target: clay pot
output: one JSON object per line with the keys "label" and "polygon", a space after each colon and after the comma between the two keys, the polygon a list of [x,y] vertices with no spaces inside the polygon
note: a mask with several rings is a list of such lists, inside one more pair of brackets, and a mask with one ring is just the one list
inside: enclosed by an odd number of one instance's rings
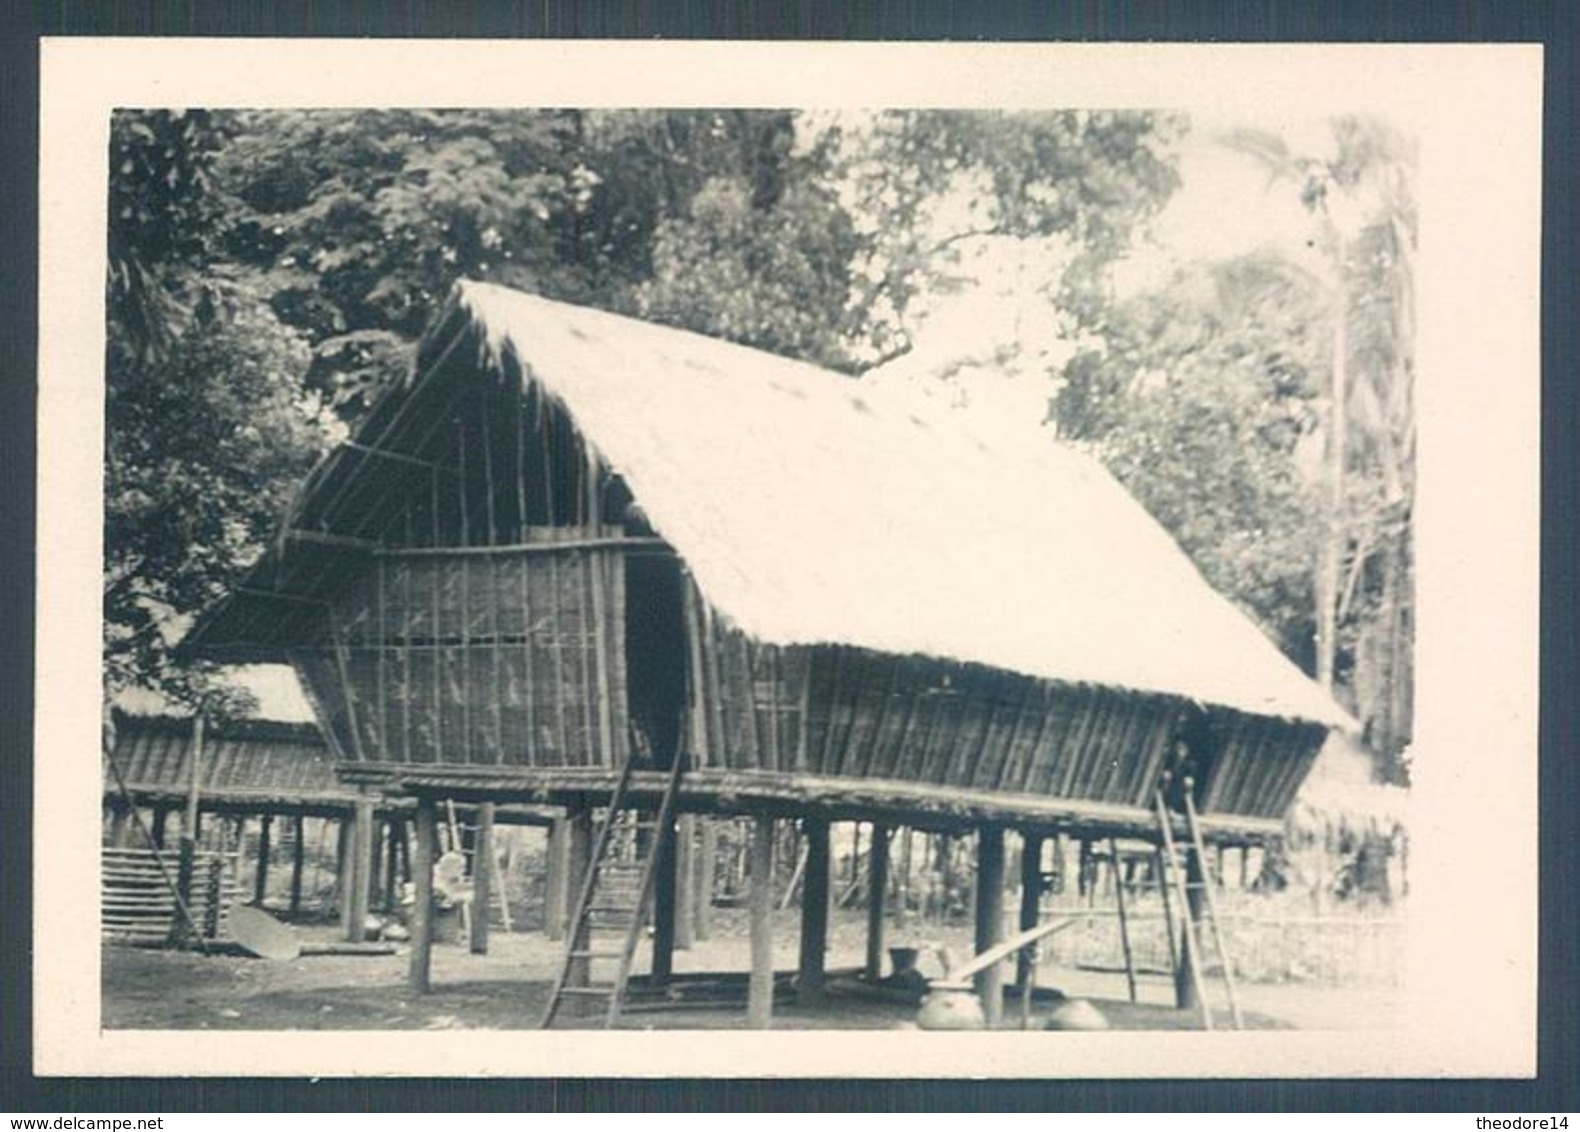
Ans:
{"label": "clay pot", "polygon": [[1089,1001],[1082,999],[1072,999],[1064,1002],[1054,1009],[1047,1020],[1045,1028],[1051,1030],[1074,1031],[1102,1031],[1111,1028],[1107,1018]]}
{"label": "clay pot", "polygon": [[972,991],[963,989],[937,988],[927,994],[918,1010],[917,1025],[925,1030],[968,1031],[985,1029],[986,1023],[981,1003]]}

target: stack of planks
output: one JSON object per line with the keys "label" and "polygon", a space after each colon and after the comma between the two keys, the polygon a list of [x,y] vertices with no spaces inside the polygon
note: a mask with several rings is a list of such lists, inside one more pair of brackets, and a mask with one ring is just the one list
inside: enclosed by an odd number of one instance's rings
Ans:
{"label": "stack of planks", "polygon": [[[163,862],[149,849],[104,847],[101,851],[101,933],[106,940],[139,945],[158,945],[186,935],[171,887],[177,876],[177,863],[173,855],[163,856]],[[226,912],[238,897],[235,880],[220,854],[200,852],[194,858],[190,912],[206,939],[225,938]]]}

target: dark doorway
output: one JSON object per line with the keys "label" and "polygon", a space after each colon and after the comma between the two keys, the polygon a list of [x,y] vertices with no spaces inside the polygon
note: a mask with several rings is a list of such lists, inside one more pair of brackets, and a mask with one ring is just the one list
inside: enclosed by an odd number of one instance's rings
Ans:
{"label": "dark doorway", "polygon": [[660,767],[669,767],[680,742],[682,716],[687,702],[684,606],[680,561],[671,555],[632,554],[626,557],[626,636],[625,643],[629,711],[633,726]]}

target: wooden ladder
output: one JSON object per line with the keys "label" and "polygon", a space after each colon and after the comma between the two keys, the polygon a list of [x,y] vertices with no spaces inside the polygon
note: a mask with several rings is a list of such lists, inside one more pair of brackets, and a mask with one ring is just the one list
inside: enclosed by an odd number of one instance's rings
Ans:
{"label": "wooden ladder", "polygon": [[[1188,778],[1183,781],[1184,812],[1189,842],[1181,847],[1174,837],[1174,815],[1168,807],[1162,789],[1155,794],[1154,806],[1161,837],[1159,888],[1162,894],[1172,963],[1178,978],[1181,951],[1188,967],[1190,976],[1200,995],[1203,1029],[1214,1030],[1212,1010],[1207,998],[1200,957],[1203,953],[1200,926],[1190,913],[1189,893],[1194,890],[1202,892],[1205,915],[1214,943],[1234,1030],[1243,1030],[1243,1021],[1238,1004],[1231,960],[1228,955],[1218,917],[1214,887],[1207,873],[1205,846],[1192,796],[1192,781]],[[1180,850],[1196,855],[1202,880],[1193,882],[1189,879],[1187,863]],[[1178,906],[1181,936],[1180,945],[1176,950],[1173,907],[1174,902]]]}
{"label": "wooden ladder", "polygon": [[[674,851],[672,837],[664,835],[675,820],[675,801],[685,758],[677,751],[667,779],[656,819],[650,822],[626,809],[634,765],[641,757],[634,745],[612,794],[596,836],[585,876],[581,879],[565,951],[540,1027],[551,1028],[567,1000],[605,1001],[603,1028],[612,1028],[622,1010],[634,956],[644,930],[662,854]],[[601,979],[595,965],[605,966]]]}

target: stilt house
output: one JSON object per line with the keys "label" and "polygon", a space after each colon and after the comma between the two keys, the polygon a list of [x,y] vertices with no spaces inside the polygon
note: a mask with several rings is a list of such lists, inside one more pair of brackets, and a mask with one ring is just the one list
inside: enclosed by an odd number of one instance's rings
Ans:
{"label": "stilt house", "polygon": [[634,751],[633,793],[659,795],[667,766],[683,758],[677,805],[684,810],[868,819],[939,828],[1138,834],[1155,829],[1153,801],[1180,742],[1187,743],[1206,835],[1239,842],[1273,834],[1329,730],[1347,717],[1233,605],[1212,590],[1160,526],[1093,460],[1051,442],[1007,444],[915,416],[869,394],[857,380],[724,341],[483,284],[459,285],[421,345],[409,377],[385,393],[358,432],[310,474],[269,550],[244,583],[198,623],[187,647],[230,662],[289,660],[300,674],[335,752],[352,778],[420,796],[603,805]]}
{"label": "stilt house", "polygon": [[[165,831],[171,814],[180,815],[184,834],[197,839],[198,830],[183,827],[215,816],[231,820],[235,836],[206,839],[251,868],[250,892],[231,892],[262,907],[268,888],[269,864],[275,845],[290,846],[289,912],[302,911],[307,819],[331,821],[337,834],[334,864],[340,916],[356,939],[368,911],[374,874],[383,866],[382,895],[392,905],[397,878],[409,870],[408,832],[413,808],[411,799],[379,797],[340,780],[335,753],[315,723],[294,720],[241,719],[197,729],[191,717],[117,712],[103,795],[108,827],[105,923],[108,932],[128,914],[109,872],[136,872],[133,882],[158,877],[158,862],[145,859],[147,854],[175,847]],[[488,819],[502,825],[550,825],[554,814],[542,807],[517,805],[498,808]],[[473,825],[476,813],[462,808],[457,822]],[[249,846],[243,833],[254,820],[257,838]],[[141,887],[164,900],[160,885],[144,883]],[[276,817],[290,823],[282,832],[275,825]]]}

